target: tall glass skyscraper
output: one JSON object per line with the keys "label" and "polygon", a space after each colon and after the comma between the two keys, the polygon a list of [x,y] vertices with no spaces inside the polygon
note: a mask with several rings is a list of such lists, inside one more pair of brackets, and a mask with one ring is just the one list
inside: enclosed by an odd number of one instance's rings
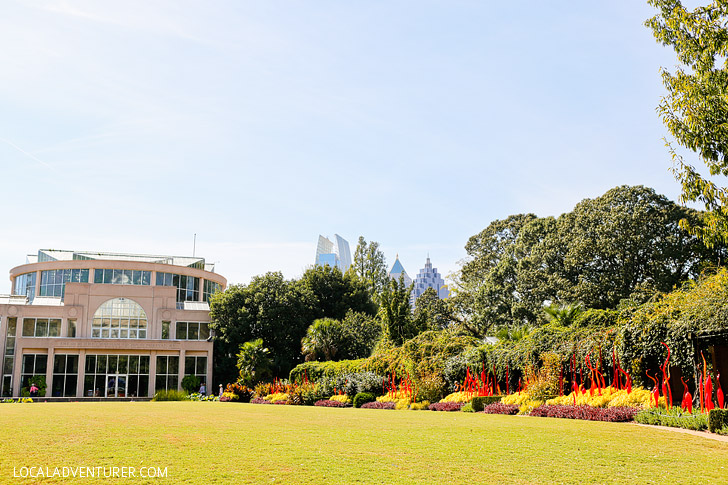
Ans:
{"label": "tall glass skyscraper", "polygon": [[327,265],[339,268],[343,273],[347,271],[351,265],[352,261],[349,244],[346,240],[337,234],[334,235],[335,242],[333,242],[326,237],[319,235],[316,255],[315,264],[321,266]]}

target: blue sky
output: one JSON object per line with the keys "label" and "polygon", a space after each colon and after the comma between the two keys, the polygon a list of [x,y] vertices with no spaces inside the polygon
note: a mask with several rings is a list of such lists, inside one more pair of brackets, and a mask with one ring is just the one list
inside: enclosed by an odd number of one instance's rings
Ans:
{"label": "blue sky", "polygon": [[581,200],[622,184],[647,184],[675,201],[680,190],[668,170],[670,161],[662,139],[667,133],[654,110],[663,92],[658,68],[675,66],[674,54],[657,44],[643,23],[654,11],[643,1],[584,2],[382,1],[355,2],[19,1],[4,1],[0,23],[0,162],[6,211],[0,243],[0,268],[14,268],[39,248],[74,249],[189,255],[197,233],[197,254],[218,263],[218,271],[232,283],[245,283],[254,275],[276,270],[294,278],[313,262],[318,234],[341,234],[354,247],[359,234],[381,243],[390,267],[397,253],[410,276],[416,274],[428,254],[444,275],[457,269],[467,239],[496,219],[523,212],[558,216]]}

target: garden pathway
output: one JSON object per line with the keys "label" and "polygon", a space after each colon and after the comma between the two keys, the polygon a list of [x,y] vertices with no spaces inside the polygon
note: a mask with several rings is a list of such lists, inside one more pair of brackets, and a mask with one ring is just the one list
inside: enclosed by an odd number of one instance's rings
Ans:
{"label": "garden pathway", "polygon": [[679,428],[662,426],[642,424],[638,423],[632,423],[638,426],[648,427],[658,429],[681,433],[693,435],[724,442],[728,442],[728,436],[719,435],[705,431],[698,431]]}

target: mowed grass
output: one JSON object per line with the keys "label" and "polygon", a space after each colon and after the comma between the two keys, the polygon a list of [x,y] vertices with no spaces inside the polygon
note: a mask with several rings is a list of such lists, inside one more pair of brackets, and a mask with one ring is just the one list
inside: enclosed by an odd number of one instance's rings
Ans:
{"label": "mowed grass", "polygon": [[[615,483],[728,483],[728,443],[634,425],[523,417],[423,411],[395,411],[197,402],[168,402],[108,403],[0,404],[0,483],[29,483],[33,480],[13,478],[13,469],[25,466],[144,466],[167,467],[168,479],[146,480],[150,483]],[[78,480],[90,484],[95,480]]]}

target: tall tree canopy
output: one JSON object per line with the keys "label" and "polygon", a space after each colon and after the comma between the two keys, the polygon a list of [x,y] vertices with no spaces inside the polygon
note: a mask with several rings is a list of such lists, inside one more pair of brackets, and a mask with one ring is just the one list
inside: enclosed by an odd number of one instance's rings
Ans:
{"label": "tall tree canopy", "polygon": [[454,304],[466,318],[465,326],[473,335],[482,336],[496,328],[541,324],[544,318],[543,305],[554,302],[581,302],[588,308],[612,308],[636,292],[668,291],[681,281],[697,276],[706,263],[716,263],[724,248],[709,250],[694,237],[679,228],[679,220],[684,219],[697,224],[701,213],[681,207],[650,189],[640,186],[622,186],[612,189],[600,197],[583,200],[570,212],[557,218],[539,218],[532,214],[515,215],[492,223],[480,233],[470,238],[466,247],[468,258],[461,269]]}
{"label": "tall tree canopy", "polygon": [[214,295],[210,302],[211,327],[215,334],[215,352],[214,371],[216,379],[227,382],[234,382],[237,378],[235,371],[239,349],[242,344],[257,339],[262,339],[264,346],[269,349],[272,360],[272,370],[275,375],[286,375],[292,368],[303,360],[301,353],[301,340],[310,324],[318,314],[316,297],[303,286],[294,281],[285,280],[280,272],[273,272],[254,277],[249,285],[234,285]]}
{"label": "tall tree canopy", "polygon": [[342,319],[349,310],[374,315],[376,311],[376,306],[372,301],[365,282],[352,272],[343,273],[337,268],[326,265],[322,266],[317,265],[305,271],[299,282],[304,291],[309,292],[315,297],[316,318],[323,318]]}
{"label": "tall tree canopy", "polygon": [[379,243],[374,241],[368,243],[363,236],[360,236],[354,254],[354,261],[351,268],[358,277],[364,281],[371,296],[376,301],[388,282],[388,275],[386,265],[386,260],[383,253],[379,248]]}
{"label": "tall tree canopy", "polygon": [[[680,63],[673,74],[663,68],[662,77],[667,93],[661,100],[658,110],[666,126],[679,144],[695,152],[711,176],[728,175],[728,61],[728,3],[719,0],[692,9],[686,8],[681,0],[647,0],[659,13],[645,22],[659,42],[674,49]],[[728,242],[728,192],[673,152],[674,173],[682,186],[682,201],[700,201],[709,212],[701,224],[684,223],[692,232],[702,238],[709,246]]]}
{"label": "tall tree canopy", "polygon": [[381,301],[379,311],[379,317],[382,323],[384,334],[390,341],[396,345],[400,345],[405,341],[418,335],[423,329],[418,327],[411,313],[410,298],[412,287],[406,288],[402,277],[398,280],[391,279],[385,287],[381,295]]}

